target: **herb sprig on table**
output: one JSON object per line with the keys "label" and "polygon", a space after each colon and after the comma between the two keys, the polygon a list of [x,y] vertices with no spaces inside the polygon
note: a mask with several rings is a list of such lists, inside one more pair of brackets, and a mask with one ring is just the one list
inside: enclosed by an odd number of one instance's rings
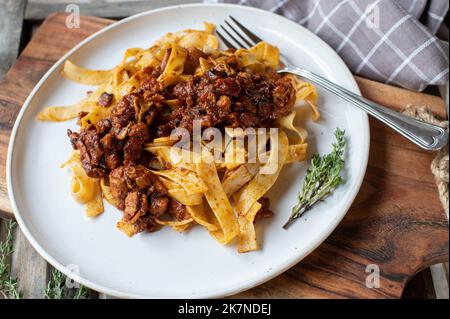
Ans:
{"label": "herb sprig on table", "polygon": [[21,296],[20,292],[18,288],[18,284],[17,279],[11,276],[7,261],[8,257],[12,254],[13,250],[13,232],[16,225],[15,221],[10,220],[7,225],[7,234],[5,239],[0,245],[0,290],[7,298],[12,299],[19,299]]}
{"label": "herb sprig on table", "polygon": [[89,297],[89,292],[87,288],[81,285],[78,289],[68,289],[66,283],[67,277],[57,270],[54,269],[52,272],[52,276],[46,287],[44,294],[46,299],[85,299]]}
{"label": "herb sprig on table", "polygon": [[[18,287],[18,283],[17,279],[11,276],[8,264],[8,258],[13,252],[13,233],[17,223],[11,220],[7,224],[7,232],[5,240],[0,243],[0,295],[6,298],[13,299],[20,299],[22,295]],[[70,289],[66,287],[66,277],[60,272],[56,270],[53,270],[52,275],[48,283],[44,293],[46,299],[81,299],[88,298],[89,292],[87,288],[81,285],[78,289]]]}
{"label": "herb sprig on table", "polygon": [[285,230],[297,219],[319,202],[326,198],[337,186],[343,183],[343,180],[340,174],[344,164],[344,154],[346,142],[345,139],[345,131],[341,130],[337,128],[334,134],[336,138],[336,142],[334,143],[332,152],[324,156],[314,155],[312,158],[310,167],[307,171],[302,188],[299,194],[299,202],[293,207],[291,216],[283,227]]}

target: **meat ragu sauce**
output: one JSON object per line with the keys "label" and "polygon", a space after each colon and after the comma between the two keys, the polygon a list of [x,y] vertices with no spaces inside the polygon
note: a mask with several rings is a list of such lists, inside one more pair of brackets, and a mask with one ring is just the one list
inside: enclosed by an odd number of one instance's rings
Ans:
{"label": "meat ragu sauce", "polygon": [[[274,72],[254,73],[239,69],[235,55],[229,55],[202,76],[192,76],[188,81],[164,88],[157,80],[166,62],[165,58],[158,69],[146,67],[140,80],[140,87],[130,94],[126,95],[112,108],[110,117],[75,132],[68,130],[68,135],[75,150],[79,150],[82,165],[87,175],[96,178],[105,178],[105,183],[109,185],[117,207],[125,212],[123,220],[136,228],[135,232],[156,230],[158,226],[155,220],[166,213],[177,221],[189,218],[186,208],[175,200],[168,197],[166,188],[147,167],[152,155],[143,150],[144,143],[151,142],[155,137],[168,136],[174,128],[184,128],[192,132],[194,118],[200,120],[202,128],[215,127],[242,127],[273,127],[277,119],[287,115],[292,111],[295,101],[295,90],[289,79],[283,78]],[[183,74],[193,74],[199,65],[199,57],[208,58],[208,55],[197,49],[189,48]],[[113,101],[113,95],[106,92],[99,97],[98,106],[109,107]],[[267,201],[260,216],[270,216]],[[173,101],[170,108],[163,102],[168,100]],[[87,113],[79,113],[79,120]]]}

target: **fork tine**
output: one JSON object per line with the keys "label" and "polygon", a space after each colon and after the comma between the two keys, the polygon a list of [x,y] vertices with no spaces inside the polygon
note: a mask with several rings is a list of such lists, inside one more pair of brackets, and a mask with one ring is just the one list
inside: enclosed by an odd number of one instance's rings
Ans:
{"label": "fork tine", "polygon": [[216,31],[216,32],[218,36],[224,43],[228,48],[231,48],[237,50],[237,48],[232,44],[217,30]]}
{"label": "fork tine", "polygon": [[231,30],[233,30],[236,35],[244,42],[246,42],[244,43],[248,45],[247,46],[251,47],[255,44],[253,44],[248,40],[240,34],[241,33],[237,31],[229,22],[225,20],[225,22]]}
{"label": "fork tine", "polygon": [[240,23],[234,18],[230,15],[229,17],[250,39],[255,42],[255,44],[263,41],[262,39],[257,36],[252,32]]}
{"label": "fork tine", "polygon": [[247,46],[234,37],[228,30],[223,27],[223,25],[220,26],[225,33],[241,48],[248,48],[248,46]]}

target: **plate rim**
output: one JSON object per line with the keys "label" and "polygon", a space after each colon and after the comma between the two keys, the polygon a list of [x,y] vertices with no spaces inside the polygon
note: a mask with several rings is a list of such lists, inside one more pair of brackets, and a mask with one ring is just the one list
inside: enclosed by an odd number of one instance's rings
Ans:
{"label": "plate rim", "polygon": [[[8,195],[15,218],[21,230],[34,249],[50,264],[65,275],[85,286],[98,292],[121,298],[161,298],[161,297],[122,292],[96,283],[75,274],[59,262],[40,245],[34,237],[24,221],[16,204],[16,199],[13,191],[12,174],[12,160],[17,133],[23,117],[28,109],[34,97],[41,87],[55,71],[65,60],[82,47],[100,35],[130,21],[149,14],[192,7],[220,7],[237,8],[259,14],[274,15],[296,28],[302,29],[313,36],[332,52],[338,63],[342,65],[345,75],[349,79],[352,86],[350,90],[358,94],[362,94],[349,68],[339,55],[322,39],[306,28],[284,17],[262,9],[234,4],[214,4],[194,3],[190,4],[174,5],[145,11],[128,17],[119,21],[114,22],[89,36],[76,45],[59,59],[53,65],[42,77],[34,87],[23,104],[18,114],[13,127],[8,145],[6,168],[6,176]],[[233,295],[251,289],[268,281],[283,273],[304,259],[321,245],[337,227],[341,221],[345,217],[361,187],[366,172],[370,147],[370,130],[367,112],[361,113],[364,130],[364,152],[359,173],[355,178],[356,182],[349,190],[350,196],[343,208],[344,213],[333,221],[323,237],[302,254],[286,260],[277,270],[266,276],[261,276],[253,281],[244,283],[221,292],[211,291],[202,295],[195,295],[194,298],[218,298]],[[193,298],[187,295],[179,298]]]}

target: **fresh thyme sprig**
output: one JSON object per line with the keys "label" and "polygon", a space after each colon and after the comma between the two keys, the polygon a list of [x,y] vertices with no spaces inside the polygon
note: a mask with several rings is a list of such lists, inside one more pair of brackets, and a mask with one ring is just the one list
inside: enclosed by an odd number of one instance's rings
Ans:
{"label": "fresh thyme sprig", "polygon": [[87,299],[89,296],[89,291],[85,286],[81,285],[80,285],[72,299]]}
{"label": "fresh thyme sprig", "polygon": [[55,269],[53,269],[52,272],[51,277],[45,289],[44,294],[45,299],[65,299],[65,292],[66,278],[62,273]]}
{"label": "fresh thyme sprig", "polygon": [[67,277],[57,270],[55,268],[52,272],[51,278],[47,285],[44,293],[45,299],[85,299],[89,297],[89,293],[88,289],[84,286],[80,285],[79,289],[73,289],[67,288],[66,283]]}
{"label": "fresh thyme sprig", "polygon": [[18,288],[18,284],[17,279],[11,276],[7,261],[8,257],[12,254],[13,250],[13,232],[16,225],[14,221],[10,220],[7,225],[7,234],[5,239],[0,245],[0,290],[7,298],[12,299],[18,299],[22,296]]}
{"label": "fresh thyme sprig", "polygon": [[325,198],[339,185],[344,182],[340,174],[340,173],[344,165],[344,152],[346,143],[345,138],[345,131],[341,130],[338,127],[335,132],[336,141],[333,145],[333,149],[331,153],[323,156],[315,155],[312,158],[311,165],[306,174],[302,188],[299,194],[299,202],[293,207],[291,216],[283,227],[285,230],[297,219],[319,202]]}

